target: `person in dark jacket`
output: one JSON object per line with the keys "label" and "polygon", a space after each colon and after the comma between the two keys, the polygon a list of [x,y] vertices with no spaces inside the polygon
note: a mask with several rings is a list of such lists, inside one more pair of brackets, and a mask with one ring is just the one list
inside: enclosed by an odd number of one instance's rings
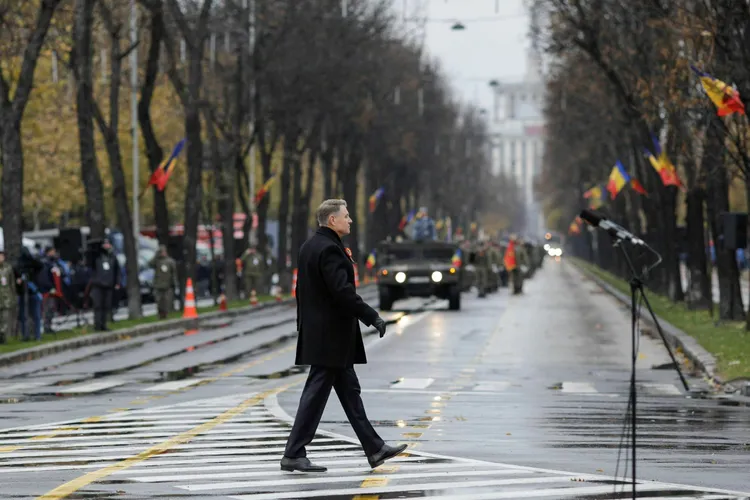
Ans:
{"label": "person in dark jacket", "polygon": [[113,295],[113,291],[120,288],[120,266],[109,239],[105,238],[102,242],[101,251],[94,261],[94,266],[92,270],[91,281],[90,294],[94,311],[94,326],[97,331],[108,331],[107,325],[107,321],[112,305]]}
{"label": "person in dark jacket", "polygon": [[384,442],[369,422],[360,395],[360,385],[353,365],[367,363],[359,322],[377,329],[382,337],[386,330],[385,322],[374,309],[365,303],[355,290],[353,261],[349,250],[345,248],[341,238],[350,232],[351,220],[344,200],[325,200],[317,210],[317,219],[320,227],[315,234],[302,245],[299,252],[296,296],[298,339],[295,364],[300,365],[311,365],[307,380],[301,396],[298,410],[281,462],[281,469],[286,471],[325,472],[327,468],[312,464],[306,456],[305,446],[311,442],[319,424],[332,388],[334,388],[342,406],[362,446],[372,469],[404,451],[407,445],[392,447]]}

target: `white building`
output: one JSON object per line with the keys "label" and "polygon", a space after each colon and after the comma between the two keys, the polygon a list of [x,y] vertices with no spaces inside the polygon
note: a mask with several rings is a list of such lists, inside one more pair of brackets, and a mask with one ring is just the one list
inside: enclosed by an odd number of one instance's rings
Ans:
{"label": "white building", "polygon": [[526,73],[522,80],[513,82],[493,82],[494,98],[490,123],[493,140],[493,170],[495,174],[503,173],[512,175],[523,192],[527,209],[527,231],[530,236],[540,234],[544,227],[540,208],[535,199],[533,188],[535,178],[540,174],[543,149],[544,127],[543,109],[545,88],[541,73],[541,59],[538,52],[532,48],[527,54]]}

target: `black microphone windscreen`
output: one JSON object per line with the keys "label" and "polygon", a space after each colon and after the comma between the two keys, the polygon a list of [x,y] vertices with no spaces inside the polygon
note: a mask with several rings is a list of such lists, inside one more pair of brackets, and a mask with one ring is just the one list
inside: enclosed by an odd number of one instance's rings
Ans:
{"label": "black microphone windscreen", "polygon": [[588,223],[593,226],[598,226],[601,220],[605,218],[605,217],[597,212],[587,209],[581,211],[579,216]]}

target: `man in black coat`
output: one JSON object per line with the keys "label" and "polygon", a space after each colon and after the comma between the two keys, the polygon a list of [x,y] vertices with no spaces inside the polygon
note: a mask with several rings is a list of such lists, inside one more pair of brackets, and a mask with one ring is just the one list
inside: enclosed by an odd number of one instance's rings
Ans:
{"label": "man in black coat", "polygon": [[355,290],[353,261],[341,238],[350,232],[351,220],[344,200],[325,200],[318,209],[316,216],[320,227],[315,234],[302,245],[299,252],[296,296],[298,339],[295,364],[311,366],[302,394],[296,418],[281,463],[281,469],[286,471],[325,472],[327,468],[312,464],[306,456],[305,446],[312,441],[333,387],[367,457],[370,465],[373,469],[404,451],[407,445],[391,447],[381,439],[368,420],[360,395],[361,389],[353,365],[367,363],[359,321],[378,330],[382,339],[386,329],[385,323],[375,310],[365,303]]}

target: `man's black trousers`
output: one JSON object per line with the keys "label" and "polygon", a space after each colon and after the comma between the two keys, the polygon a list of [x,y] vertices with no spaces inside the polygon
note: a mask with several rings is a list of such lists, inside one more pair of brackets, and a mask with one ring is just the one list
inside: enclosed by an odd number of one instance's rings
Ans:
{"label": "man's black trousers", "polygon": [[100,287],[96,286],[92,286],[90,292],[94,313],[94,323],[96,331],[101,331],[105,329],[107,324],[107,319],[112,306],[113,290],[109,288]]}
{"label": "man's black trousers", "polygon": [[313,439],[328,400],[332,388],[334,388],[350,423],[354,430],[367,456],[377,453],[385,443],[376,432],[367,418],[360,394],[361,390],[358,379],[353,367],[343,368],[332,368],[317,366],[311,366],[305,386],[302,393],[294,424],[286,446],[284,456],[291,458],[298,458],[307,456],[305,448]]}

